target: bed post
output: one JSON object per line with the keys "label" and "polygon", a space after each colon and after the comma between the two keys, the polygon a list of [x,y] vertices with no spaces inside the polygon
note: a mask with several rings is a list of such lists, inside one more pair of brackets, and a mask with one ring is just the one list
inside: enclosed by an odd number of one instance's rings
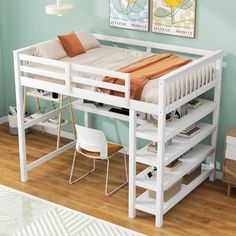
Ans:
{"label": "bed post", "polygon": [[211,156],[211,164],[214,169],[213,168],[213,172],[210,177],[210,180],[213,181],[215,180],[216,170],[216,149],[218,137],[218,131],[220,111],[221,92],[222,76],[222,68],[223,54],[222,51],[217,61],[216,62],[216,85],[214,89],[214,102],[215,102],[217,107],[215,111],[213,113],[213,119],[212,124],[215,125],[216,129],[214,133],[212,135],[211,144],[214,148],[215,149]]}
{"label": "bed post", "polygon": [[157,164],[156,188],[156,226],[160,228],[161,227],[163,226],[163,202],[164,192],[163,188],[164,168],[164,164],[165,144],[165,136],[166,116],[166,84],[165,80],[161,80],[159,84],[159,100],[158,121],[158,135],[157,133],[158,141]]}
{"label": "bed post", "polygon": [[136,111],[130,109],[129,122],[129,212],[128,214],[130,218],[135,218],[136,214],[135,206],[136,198],[136,186],[135,182],[136,174],[136,118]]}
{"label": "bed post", "polygon": [[19,80],[21,79],[20,66],[19,52],[15,51],[13,52],[14,58],[14,62],[15,82],[16,99],[17,109],[17,114],[18,130],[19,150],[20,163],[21,179],[22,182],[27,182],[28,180],[27,166],[26,149],[25,133],[24,124],[24,107],[21,81]]}

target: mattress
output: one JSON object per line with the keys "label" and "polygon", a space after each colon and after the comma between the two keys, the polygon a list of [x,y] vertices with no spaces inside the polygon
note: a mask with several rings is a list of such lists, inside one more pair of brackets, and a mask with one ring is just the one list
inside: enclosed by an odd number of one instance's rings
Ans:
{"label": "mattress", "polygon": [[[66,57],[58,60],[71,63],[81,65],[89,66],[103,69],[119,71],[119,70],[128,66],[132,64],[153,56],[155,54],[146,52],[114,47],[102,46],[101,47],[89,50],[85,53],[74,57]],[[148,82],[143,89],[140,101],[151,103],[158,104],[158,96],[159,79],[153,79]],[[189,91],[190,88],[196,88],[202,85],[203,81],[205,83],[213,76],[210,76],[211,72],[210,73],[211,67],[210,69],[204,73],[206,74],[200,74],[192,77],[192,81],[188,81],[188,85],[184,84],[180,86],[185,86],[185,89]],[[80,76],[94,80],[102,81],[105,77],[92,74],[77,72],[73,75]],[[56,72],[63,72],[59,69],[51,66],[47,66],[36,64],[31,64],[32,67]],[[64,83],[61,81],[46,77],[32,76],[31,77],[42,80],[59,83]],[[86,86],[78,84],[74,84],[74,86],[85,89],[95,91],[99,91],[99,88],[95,88],[90,86]],[[169,101],[176,94],[176,87],[172,87],[168,92]]]}

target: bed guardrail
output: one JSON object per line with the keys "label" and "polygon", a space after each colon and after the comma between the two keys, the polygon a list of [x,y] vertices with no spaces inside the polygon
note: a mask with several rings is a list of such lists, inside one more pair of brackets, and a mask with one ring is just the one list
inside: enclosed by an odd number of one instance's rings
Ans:
{"label": "bed guardrail", "polygon": [[187,47],[174,45],[170,44],[164,44],[156,42],[153,42],[141,40],[127,38],[117,37],[116,36],[97,34],[95,33],[93,34],[98,40],[103,41],[111,42],[115,44],[120,44],[134,46],[143,47],[148,49],[146,50],[151,52],[151,49],[165,50],[166,51],[177,52],[195,55],[204,56],[208,55],[212,53],[212,51],[202,49],[194,48]]}
{"label": "bed guardrail", "polygon": [[163,83],[166,99],[166,113],[170,112],[183,105],[192,99],[197,97],[209,90],[215,86],[217,82],[217,74],[221,69],[222,59],[223,55],[221,50],[217,50],[219,51],[214,52],[209,55],[194,61],[193,62],[170,73],[160,78],[160,83]]}
{"label": "bed guardrail", "polygon": [[[97,100],[103,102],[109,97],[112,104],[127,107],[129,106],[130,96],[130,74],[116,71],[108,70],[86,66],[80,65],[48,59],[32,56],[21,54],[19,55],[20,65],[19,69],[21,74],[21,85],[29,87],[43,89],[59,93],[66,95],[73,96],[73,92],[75,93],[79,93],[81,98],[89,99],[85,94],[84,98],[80,86],[86,86],[103,89],[108,89],[113,91],[120,92],[124,94],[124,98],[101,93],[98,91],[88,91],[92,94],[97,96]],[[124,85],[119,85],[101,81],[91,79],[85,76],[92,76],[90,75],[96,76],[117,78],[124,81]],[[36,78],[40,77],[44,79]]]}

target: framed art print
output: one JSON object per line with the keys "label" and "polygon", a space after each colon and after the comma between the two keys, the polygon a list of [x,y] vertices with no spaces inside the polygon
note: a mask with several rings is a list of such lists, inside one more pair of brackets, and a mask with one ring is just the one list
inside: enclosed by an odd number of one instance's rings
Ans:
{"label": "framed art print", "polygon": [[142,31],[149,31],[149,19],[150,1],[148,0],[110,0],[110,26],[115,27],[128,29]]}
{"label": "framed art print", "polygon": [[153,17],[152,32],[172,35],[193,38],[195,37],[195,32],[196,10],[196,0],[153,0]]}

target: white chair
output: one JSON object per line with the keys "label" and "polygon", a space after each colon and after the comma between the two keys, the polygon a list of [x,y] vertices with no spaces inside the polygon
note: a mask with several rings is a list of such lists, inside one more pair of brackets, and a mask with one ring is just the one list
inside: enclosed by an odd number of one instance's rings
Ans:
{"label": "white chair", "polygon": [[[106,178],[105,189],[105,196],[109,196],[124,186],[128,183],[128,178],[127,167],[126,156],[124,152],[124,161],[125,173],[126,181],[112,191],[108,193],[108,189],[109,173],[110,158],[122,150],[123,146],[116,144],[112,143],[108,143],[104,134],[102,131],[89,128],[77,125],[76,126],[77,138],[76,149],[74,153],[73,161],[70,175],[69,184],[73,184],[78,181],[95,171],[96,167],[96,160],[106,160],[107,162]],[[93,168],[85,174],[74,180],[72,180],[75,163],[77,152],[89,158],[93,159]]]}

